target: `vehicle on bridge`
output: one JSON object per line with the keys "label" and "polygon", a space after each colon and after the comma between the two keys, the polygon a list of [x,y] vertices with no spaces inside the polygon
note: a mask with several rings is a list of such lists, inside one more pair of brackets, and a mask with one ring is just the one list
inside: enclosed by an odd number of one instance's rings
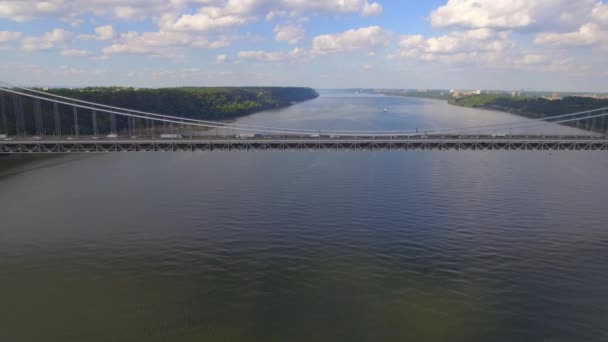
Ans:
{"label": "vehicle on bridge", "polygon": [[161,134],[160,137],[162,139],[182,139],[183,137],[179,134]]}

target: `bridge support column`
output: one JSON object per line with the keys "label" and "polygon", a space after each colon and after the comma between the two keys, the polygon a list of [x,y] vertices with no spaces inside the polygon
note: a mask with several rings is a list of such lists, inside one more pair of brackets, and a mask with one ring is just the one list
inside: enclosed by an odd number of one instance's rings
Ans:
{"label": "bridge support column", "polygon": [[80,130],[79,126],[78,117],[77,107],[73,107],[74,126],[74,135],[77,137],[79,137]]}
{"label": "bridge support column", "polygon": [[39,99],[34,99],[33,101],[34,117],[36,133],[37,136],[43,136],[43,123],[41,106],[40,101]]}
{"label": "bridge support column", "polygon": [[97,116],[97,114],[96,110],[92,110],[92,120],[93,130],[93,134],[95,137],[98,136]]}
{"label": "bridge support column", "polygon": [[133,130],[134,132],[133,125],[133,119],[132,117],[128,117],[128,133],[131,137],[133,134]]}
{"label": "bridge support column", "polygon": [[4,93],[0,93],[0,122],[1,128],[0,132],[1,132],[7,135],[9,134],[9,130],[8,125],[6,111],[6,104],[5,95]]}
{"label": "bridge support column", "polygon": [[20,96],[14,94],[13,98],[13,102],[15,121],[16,135],[19,136],[23,135],[24,131],[23,109],[22,104],[22,100]]}
{"label": "bridge support column", "polygon": [[53,103],[53,107],[54,119],[55,130],[54,134],[57,136],[61,136],[61,119],[60,117],[58,103]]}
{"label": "bridge support column", "polygon": [[151,136],[154,137],[155,135],[155,122],[152,120],[148,120],[149,122]]}
{"label": "bridge support column", "polygon": [[111,130],[111,134],[117,134],[117,127],[116,116],[115,114],[111,114],[110,117]]}

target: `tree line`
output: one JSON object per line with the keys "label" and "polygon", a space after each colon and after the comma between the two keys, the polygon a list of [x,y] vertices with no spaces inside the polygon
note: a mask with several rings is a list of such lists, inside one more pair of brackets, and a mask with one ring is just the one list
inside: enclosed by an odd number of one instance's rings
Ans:
{"label": "tree line", "polygon": [[[285,107],[295,103],[315,98],[320,95],[312,88],[296,87],[233,87],[211,88],[186,87],[180,88],[141,89],[122,87],[89,87],[76,89],[59,88],[46,90],[48,93],[117,107],[194,119],[209,120],[228,120],[265,110]],[[25,118],[25,132],[36,135],[36,102],[31,99],[23,97],[19,100],[10,94],[2,93],[0,97],[2,107],[6,114],[9,135],[17,133],[17,124],[14,112],[20,104]],[[73,134],[75,129],[73,107],[60,104],[57,109],[60,117],[61,132],[65,135]],[[40,115],[45,129],[44,134],[53,134],[55,125],[54,107],[50,102],[40,101]],[[91,110],[77,109],[80,134],[93,134],[93,118]],[[111,128],[111,115],[99,112],[96,119],[99,132],[109,132]],[[116,128],[119,132],[127,129],[129,125],[127,117],[116,116]],[[142,120],[135,120],[136,128],[143,128],[147,124]],[[0,134],[5,132],[4,122],[0,122]]]}
{"label": "tree line", "polygon": [[[482,108],[509,112],[515,114],[534,119],[538,119],[592,110],[604,108],[608,108],[608,99],[603,99],[587,97],[579,97],[573,96],[567,97],[557,100],[552,100],[543,98],[525,97],[509,97],[504,95],[494,94],[484,94],[459,98],[450,101],[450,104],[467,107]],[[564,124],[575,127],[586,129],[592,129],[604,132],[608,130],[608,120],[603,120],[599,119],[594,122],[594,126],[590,127],[587,122],[569,122]]]}

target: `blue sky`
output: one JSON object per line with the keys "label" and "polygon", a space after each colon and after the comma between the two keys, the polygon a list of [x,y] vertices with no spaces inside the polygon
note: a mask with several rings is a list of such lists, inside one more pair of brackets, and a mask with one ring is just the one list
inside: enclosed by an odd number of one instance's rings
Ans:
{"label": "blue sky", "polygon": [[319,88],[362,87],[407,88],[515,89],[608,92],[608,67],[605,57],[608,52],[608,4],[597,0],[437,0],[430,1],[364,0],[130,0],[0,0],[0,49],[4,62],[0,68],[4,81],[25,85],[77,86],[96,85],[127,85],[145,87],[195,85],[202,86],[251,85],[304,85]]}

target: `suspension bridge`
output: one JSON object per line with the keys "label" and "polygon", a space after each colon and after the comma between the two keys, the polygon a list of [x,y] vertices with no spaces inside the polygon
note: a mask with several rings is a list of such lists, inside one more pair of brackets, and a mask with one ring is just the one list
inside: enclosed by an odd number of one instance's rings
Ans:
{"label": "suspension bridge", "polygon": [[[372,131],[305,129],[259,126],[246,126],[241,124],[194,119],[117,107],[58,95],[43,90],[20,87],[0,82],[0,154],[106,153],[110,152],[197,151],[310,151],[316,150],[337,151],[488,150],[519,150],[532,151],[561,150],[584,151],[608,151],[608,133],[607,128],[608,108],[604,108],[536,119],[524,119],[505,123],[453,128],[421,128],[406,130],[380,130]],[[512,131],[532,130],[565,124],[580,128],[579,134],[511,134]]]}

